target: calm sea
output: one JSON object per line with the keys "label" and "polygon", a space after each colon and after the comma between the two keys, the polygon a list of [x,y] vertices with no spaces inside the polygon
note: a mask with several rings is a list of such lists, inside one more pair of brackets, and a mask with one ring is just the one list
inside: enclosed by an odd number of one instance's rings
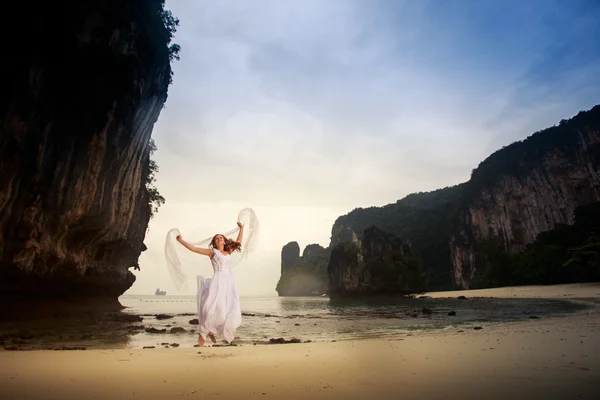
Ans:
{"label": "calm sea", "polygon": [[[372,338],[386,338],[417,334],[429,331],[456,329],[466,329],[498,322],[524,320],[533,317],[544,317],[584,311],[590,306],[563,300],[475,298],[463,300],[454,298],[442,299],[421,298],[360,301],[348,302],[343,305],[331,305],[328,298],[318,297],[242,297],[240,301],[243,314],[242,323],[234,343],[241,344],[266,343],[272,338],[297,339],[304,341],[324,341]],[[178,334],[141,332],[130,335],[127,346],[136,347],[176,342],[181,346],[190,347],[197,343],[196,325],[190,324],[190,320],[197,318],[195,296],[144,296],[126,295],[119,298],[126,314],[142,315],[144,328],[167,329],[167,333],[173,327],[183,327],[187,332]],[[157,319],[156,314],[166,314],[172,317],[167,319]]]}

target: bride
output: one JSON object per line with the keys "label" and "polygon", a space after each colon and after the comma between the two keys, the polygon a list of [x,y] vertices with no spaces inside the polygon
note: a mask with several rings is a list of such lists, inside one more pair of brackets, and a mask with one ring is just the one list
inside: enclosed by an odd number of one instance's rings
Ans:
{"label": "bride", "polygon": [[238,221],[239,233],[235,241],[221,234],[216,234],[212,239],[208,248],[197,247],[185,241],[180,234],[176,236],[177,241],[191,251],[206,256],[210,258],[214,273],[210,279],[202,276],[197,276],[197,299],[199,322],[199,335],[198,342],[201,347],[205,344],[206,335],[216,344],[215,335],[222,337],[229,343],[233,341],[236,329],[241,325],[241,313],[238,290],[232,267],[232,252],[241,251],[241,244],[245,225]]}

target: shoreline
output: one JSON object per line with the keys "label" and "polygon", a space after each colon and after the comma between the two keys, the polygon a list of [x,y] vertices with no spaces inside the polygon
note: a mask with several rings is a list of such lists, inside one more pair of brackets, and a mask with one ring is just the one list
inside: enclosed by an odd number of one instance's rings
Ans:
{"label": "shoreline", "polygon": [[422,294],[436,298],[457,297],[457,296],[470,294],[470,298],[487,298],[491,297],[500,298],[536,298],[553,299],[576,298],[583,299],[600,298],[600,282],[593,282],[589,283],[579,283],[548,285],[541,285],[513,286],[494,288],[461,290],[451,291],[426,292]]}
{"label": "shoreline", "polygon": [[374,396],[381,399],[528,399],[536,397],[548,399],[596,399],[600,394],[600,354],[596,351],[600,339],[600,312],[595,309],[587,313],[490,325],[478,330],[451,331],[383,340],[372,339],[266,346],[134,349],[97,349],[85,351],[0,351],[0,398],[43,399],[89,399],[93,398],[152,399],[197,396],[224,399],[252,398],[329,399],[362,399]]}
{"label": "shoreline", "polygon": [[[392,329],[385,328],[367,332],[355,331],[343,334],[332,331],[331,319],[312,319],[321,317],[313,315],[260,315],[248,314],[244,329],[231,346],[223,345],[220,340],[217,346],[234,347],[275,345],[281,342],[297,344],[363,341],[375,336],[379,340],[398,340],[409,337],[421,337],[469,330],[477,326],[487,329],[491,327],[525,323],[532,319],[549,319],[562,318],[600,311],[600,283],[563,285],[515,287],[475,290],[425,293],[412,301],[409,312],[394,312],[383,317],[391,321],[401,318],[405,322],[392,322]],[[159,320],[158,314],[130,313],[123,307],[124,312],[103,315],[99,318],[83,318],[77,317],[6,321],[0,322],[0,344],[4,351],[24,351],[73,349],[98,350],[121,349],[142,349],[147,346],[169,349],[176,347],[190,349],[197,344],[196,326],[190,323],[196,316],[192,313],[175,314]],[[511,299],[507,304],[499,305],[501,312],[504,306],[517,305],[514,299],[530,299],[566,302],[572,304],[563,310],[551,303],[528,307],[531,313],[487,319],[482,316],[471,320],[445,316],[448,310],[456,310],[461,315],[461,309],[456,307],[467,307],[466,311],[480,315],[476,308],[487,302],[470,305],[469,301],[488,298]],[[373,316],[374,320],[383,323],[381,315],[378,311]],[[432,309],[431,319],[424,311],[428,306]],[[299,323],[304,326],[299,333],[294,327]],[[345,322],[346,329],[352,326],[351,319]],[[369,320],[368,316],[361,316],[364,322]],[[535,308],[542,313],[536,316]],[[179,329],[174,334],[171,329]]]}

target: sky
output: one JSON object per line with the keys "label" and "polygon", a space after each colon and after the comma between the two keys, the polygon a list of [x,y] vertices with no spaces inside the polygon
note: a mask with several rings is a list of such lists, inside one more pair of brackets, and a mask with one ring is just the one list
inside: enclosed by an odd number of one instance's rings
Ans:
{"label": "sky", "polygon": [[[241,296],[276,296],[275,287],[280,275],[281,246],[296,240],[302,249],[311,242],[327,246],[335,219],[357,207],[384,206],[414,192],[430,191],[468,181],[471,171],[492,152],[600,103],[600,2],[596,0],[508,0],[500,2],[489,0],[326,0],[166,0],[166,7],[181,21],[173,41],[181,46],[180,60],[173,63],[174,74],[166,105],[152,133],[158,149],[154,157],[160,169],[156,185],[166,201],[149,225],[136,282],[126,294],[153,294],[157,286],[171,294],[194,294],[194,283],[178,293],[169,276],[164,256],[165,234],[175,227],[191,242],[235,228],[238,211],[250,206],[260,221],[258,249],[234,269]],[[183,252],[185,268],[193,275],[212,275],[208,257]]]}

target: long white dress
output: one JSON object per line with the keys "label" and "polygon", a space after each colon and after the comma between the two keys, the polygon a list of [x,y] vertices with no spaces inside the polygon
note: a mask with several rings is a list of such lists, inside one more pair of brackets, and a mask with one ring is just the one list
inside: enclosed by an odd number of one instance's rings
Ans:
{"label": "long white dress", "polygon": [[238,290],[232,267],[232,259],[230,254],[225,255],[215,248],[214,255],[211,260],[214,273],[211,278],[206,278],[202,276],[197,276],[197,303],[198,309],[199,331],[200,335],[204,338],[211,332],[217,337],[223,337],[229,344],[234,340],[236,330],[241,324],[241,311]]}

